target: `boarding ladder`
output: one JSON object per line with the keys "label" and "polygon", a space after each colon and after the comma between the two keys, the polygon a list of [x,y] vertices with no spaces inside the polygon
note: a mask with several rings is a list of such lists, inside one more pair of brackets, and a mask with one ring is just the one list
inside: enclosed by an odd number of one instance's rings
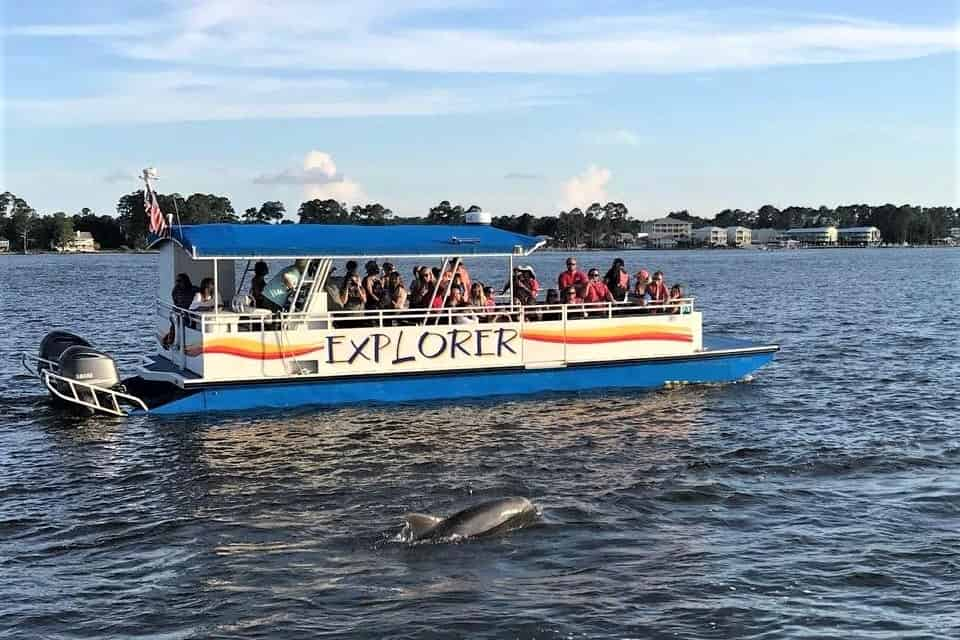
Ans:
{"label": "boarding ladder", "polygon": [[[291,313],[305,313],[309,311],[309,307],[318,290],[326,280],[330,272],[332,264],[332,260],[307,260],[304,272],[298,281],[297,286],[289,300],[289,308]],[[280,343],[281,357],[287,370],[293,372],[285,352],[285,345],[289,343],[289,338],[287,332],[288,322],[281,322],[281,336]],[[296,372],[303,376],[306,372],[295,358],[293,361],[296,366]]]}

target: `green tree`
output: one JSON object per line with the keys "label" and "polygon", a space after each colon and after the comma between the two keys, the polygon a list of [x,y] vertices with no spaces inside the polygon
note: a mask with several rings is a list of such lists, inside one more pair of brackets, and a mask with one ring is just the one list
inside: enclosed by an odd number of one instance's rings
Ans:
{"label": "green tree", "polygon": [[318,199],[303,202],[298,209],[299,220],[301,224],[345,224],[350,222],[350,215],[345,206],[333,199],[322,200]]}
{"label": "green tree", "polygon": [[146,244],[148,224],[143,197],[143,189],[121,196],[117,206],[117,211],[123,244],[132,248],[143,248]]}
{"label": "green tree", "polygon": [[381,225],[386,224],[387,220],[393,215],[392,211],[378,203],[374,203],[365,205],[352,207],[350,214],[350,219],[352,223],[364,225]]}
{"label": "green tree", "polygon": [[253,207],[249,208],[244,212],[243,217],[245,223],[251,223],[268,224],[274,221],[281,221],[286,210],[282,202],[278,201],[268,201],[263,203],[259,209]]}
{"label": "green tree", "polygon": [[478,205],[472,205],[466,210],[460,205],[453,206],[449,201],[443,200],[437,206],[430,208],[426,221],[429,224],[464,224],[466,213],[471,213],[483,210]]}
{"label": "green tree", "polygon": [[57,212],[52,216],[51,225],[51,242],[53,247],[61,251],[65,250],[74,240],[74,234],[73,219],[69,217],[63,212]]}
{"label": "green tree", "polygon": [[[233,223],[239,221],[229,199],[223,196],[195,193],[188,197],[180,211],[181,220],[183,224]],[[161,207],[167,214],[173,210],[163,207],[164,202],[160,202]],[[173,197],[180,197],[175,193]]]}

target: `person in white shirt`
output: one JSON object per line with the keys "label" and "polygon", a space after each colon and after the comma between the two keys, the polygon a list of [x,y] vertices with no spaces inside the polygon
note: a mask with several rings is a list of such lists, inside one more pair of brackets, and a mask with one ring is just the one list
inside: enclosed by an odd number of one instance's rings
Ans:
{"label": "person in white shirt", "polygon": [[214,287],[214,282],[213,278],[204,278],[201,282],[199,290],[194,296],[189,308],[190,311],[208,311],[215,310],[219,305],[219,300]]}

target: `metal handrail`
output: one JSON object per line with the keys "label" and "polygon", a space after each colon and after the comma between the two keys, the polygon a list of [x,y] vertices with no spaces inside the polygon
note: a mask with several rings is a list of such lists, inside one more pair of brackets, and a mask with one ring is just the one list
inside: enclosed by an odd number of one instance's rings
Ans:
{"label": "metal handrail", "polygon": [[319,321],[362,321],[374,322],[376,327],[390,326],[392,322],[401,321],[417,324],[433,323],[445,316],[449,321],[458,316],[475,316],[479,318],[495,318],[503,316],[518,317],[522,315],[552,313],[575,320],[582,313],[584,318],[613,317],[628,311],[643,315],[677,311],[682,314],[692,313],[694,298],[686,297],[659,303],[642,304],[632,300],[621,301],[568,304],[564,303],[552,304],[519,305],[511,303],[492,307],[478,306],[457,307],[327,311],[321,313],[300,311],[296,312],[283,312],[267,316],[257,316],[239,320],[233,315],[199,313],[183,309],[158,300],[159,305],[183,318],[188,317],[195,321],[199,329],[205,333],[208,327],[227,324],[240,324],[259,327],[273,322],[285,328],[288,323]]}
{"label": "metal handrail", "polygon": [[[120,400],[139,406],[145,412],[149,411],[147,405],[140,399],[131,395],[89,383],[79,381],[56,374],[48,370],[44,370],[41,377],[46,387],[51,393],[65,401],[116,416],[122,417],[128,415],[120,407]],[[93,403],[80,398],[77,387],[89,390]],[[59,389],[51,380],[67,384],[72,395],[68,396]],[[101,404],[99,394],[103,393],[112,400],[112,406]]]}
{"label": "metal handrail", "polygon": [[[39,365],[43,364],[47,366],[49,370],[59,370],[59,363],[51,360],[46,359],[36,355],[25,352],[21,352],[20,357],[21,364],[32,376],[40,377],[42,371]],[[28,361],[33,361],[35,364],[35,368],[28,364]]]}

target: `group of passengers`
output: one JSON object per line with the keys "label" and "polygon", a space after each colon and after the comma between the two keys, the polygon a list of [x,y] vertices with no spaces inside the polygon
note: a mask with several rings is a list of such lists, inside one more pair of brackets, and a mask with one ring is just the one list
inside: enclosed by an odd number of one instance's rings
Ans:
{"label": "group of passengers", "polygon": [[[496,297],[493,287],[471,279],[468,269],[459,258],[453,258],[443,267],[415,266],[409,287],[391,262],[377,263],[374,259],[365,263],[362,277],[356,260],[347,261],[338,285],[328,291],[342,310],[357,312],[379,310],[470,308],[484,320],[496,318]],[[598,268],[591,268],[585,273],[579,270],[576,257],[566,259],[566,269],[557,276],[557,289],[547,289],[543,305],[591,305],[609,303],[631,303],[639,305],[661,305],[684,297],[680,284],[668,289],[661,270],[651,275],[641,268],[631,280],[622,258],[616,258],[602,279]],[[250,301],[256,307],[278,313],[289,309],[290,301],[307,268],[308,260],[298,259],[268,280],[269,266],[263,261],[256,262],[250,290]],[[195,311],[214,310],[219,304],[213,278],[204,278],[198,288],[193,286],[188,275],[183,272],[177,276],[172,295],[174,306]],[[511,278],[500,291],[501,297],[510,294],[514,305],[529,307],[541,305],[538,301],[541,286],[533,266],[521,265],[514,268]],[[475,321],[478,316],[460,313],[456,316],[466,321]]]}

